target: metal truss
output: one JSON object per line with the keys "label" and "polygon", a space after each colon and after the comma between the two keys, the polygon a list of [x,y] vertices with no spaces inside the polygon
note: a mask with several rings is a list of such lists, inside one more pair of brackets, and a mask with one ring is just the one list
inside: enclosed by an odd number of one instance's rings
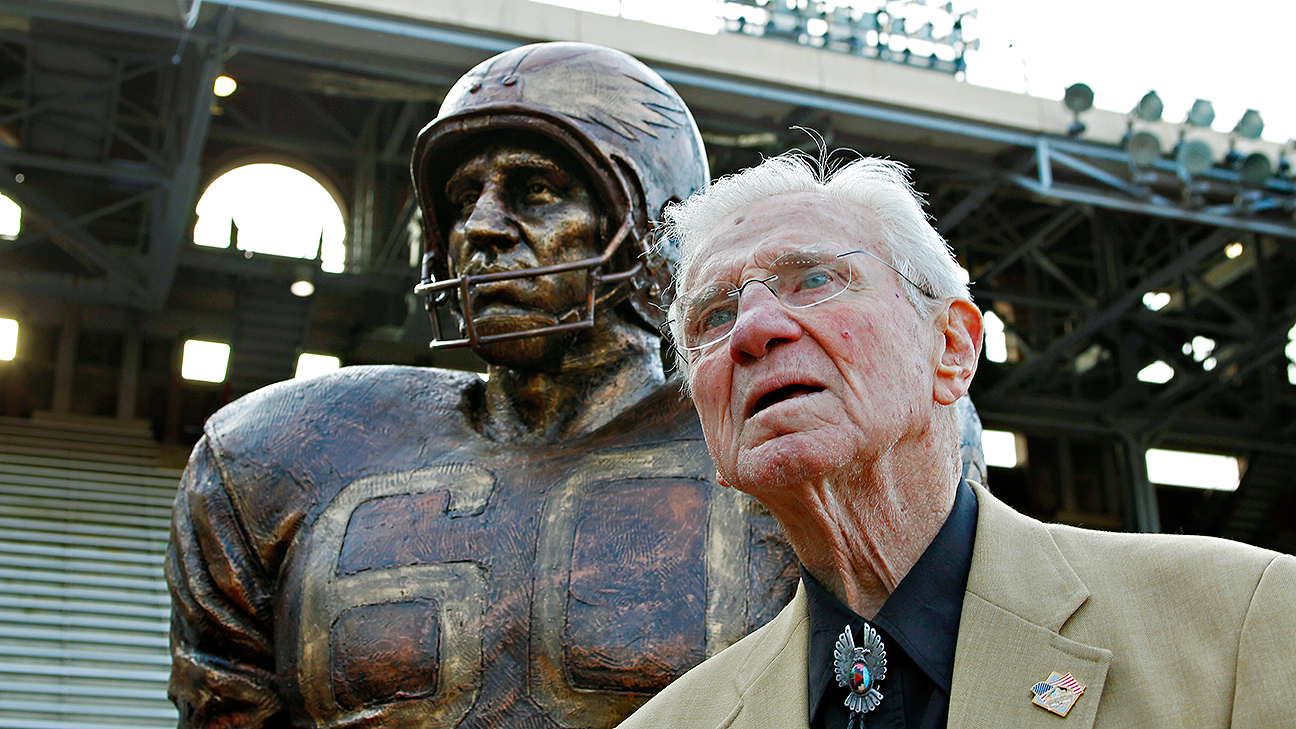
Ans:
{"label": "metal truss", "polygon": [[[16,240],[0,242],[0,281],[9,289],[156,312],[164,306],[191,235],[198,193],[219,169],[242,156],[290,155],[312,164],[337,186],[352,220],[351,269],[362,277],[398,266],[403,280],[409,218],[407,152],[412,133],[434,113],[436,96],[425,87],[374,78],[370,87],[354,88],[355,73],[334,63],[312,66],[331,54],[318,48],[304,61],[295,45],[284,42],[275,56],[246,50],[266,43],[240,25],[239,9],[218,5],[191,28],[46,2],[19,2],[17,10],[28,12],[26,32],[0,32],[0,190],[23,207],[25,228]],[[246,71],[251,81],[233,100],[218,100],[212,94],[212,82],[228,66]]]}

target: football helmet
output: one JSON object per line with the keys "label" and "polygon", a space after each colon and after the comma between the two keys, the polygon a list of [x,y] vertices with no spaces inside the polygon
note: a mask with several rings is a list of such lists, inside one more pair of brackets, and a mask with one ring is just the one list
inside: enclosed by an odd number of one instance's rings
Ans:
{"label": "football helmet", "polygon": [[[677,253],[670,245],[652,246],[653,224],[668,203],[681,200],[709,185],[709,169],[698,127],[681,98],[657,73],[625,53],[587,43],[555,42],[523,46],[498,55],[474,67],[451,88],[436,117],[418,136],[412,159],[412,176],[422,216],[424,248],[421,277],[415,293],[425,294],[437,338],[432,347],[470,346],[593,326],[596,305],[628,306],[629,319],[659,332]],[[605,217],[603,248],[599,255],[574,262],[490,274],[453,276],[448,263],[448,236],[458,214],[446,197],[445,185],[473,145],[505,131],[537,135],[556,144],[580,164]],[[503,280],[564,273],[584,269],[590,278],[589,299],[574,311],[560,313],[557,325],[481,336],[474,325],[469,293],[473,286]],[[463,325],[459,336],[442,336],[436,308],[450,305]]]}

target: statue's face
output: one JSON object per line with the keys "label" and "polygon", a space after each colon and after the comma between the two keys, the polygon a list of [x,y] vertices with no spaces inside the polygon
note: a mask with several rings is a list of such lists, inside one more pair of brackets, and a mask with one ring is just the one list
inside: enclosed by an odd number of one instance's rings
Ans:
{"label": "statue's face", "polygon": [[[601,219],[589,186],[580,178],[575,165],[556,152],[525,144],[511,142],[489,145],[463,162],[448,180],[445,192],[456,217],[448,236],[449,267],[453,276],[502,273],[588,259],[601,253]],[[474,323],[480,335],[501,334],[557,324],[587,302],[590,284],[585,270],[513,279],[474,286],[469,294]],[[527,368],[558,360],[572,342],[573,334],[560,332],[479,346],[479,353],[491,364]]]}

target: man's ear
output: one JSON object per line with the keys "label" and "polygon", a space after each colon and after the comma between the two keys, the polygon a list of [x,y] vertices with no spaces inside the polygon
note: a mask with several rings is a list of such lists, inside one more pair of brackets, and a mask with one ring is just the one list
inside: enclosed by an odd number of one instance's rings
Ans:
{"label": "man's ear", "polygon": [[935,372],[934,399],[944,405],[951,405],[967,392],[976,370],[982,346],[983,336],[983,323],[980,311],[969,301],[956,299],[949,303],[947,310],[937,317],[938,326],[943,325],[944,349]]}

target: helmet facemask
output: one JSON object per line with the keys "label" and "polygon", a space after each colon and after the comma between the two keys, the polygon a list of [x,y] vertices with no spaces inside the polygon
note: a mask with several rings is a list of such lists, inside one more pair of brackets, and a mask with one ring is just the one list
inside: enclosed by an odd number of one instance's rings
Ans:
{"label": "helmet facemask", "polygon": [[[645,265],[633,252],[640,247],[637,211],[622,200],[608,200],[606,186],[595,185],[575,158],[545,135],[494,129],[488,134],[479,134],[453,164],[443,164],[424,186],[435,205],[436,216],[429,216],[442,246],[430,247],[423,260],[422,280],[414,291],[427,295],[435,333],[434,349],[467,346],[480,350],[482,346],[532,337],[575,332],[593,327],[598,308],[618,305],[640,284]],[[554,241],[545,238],[544,222],[524,223],[525,216],[506,213],[508,232],[493,236],[503,250],[527,246],[538,260],[537,265],[515,266],[455,266],[453,250],[464,247],[476,258],[494,258],[493,244],[482,235],[469,242],[464,228],[472,222],[457,210],[442,179],[454,179],[458,172],[447,175],[445,169],[461,169],[492,153],[507,157],[510,151],[538,155],[569,174],[588,196],[585,206],[596,221],[595,239],[585,246],[591,255],[565,261],[542,246],[553,247]],[[491,325],[481,326],[481,314],[475,305],[483,288],[520,280],[549,279],[544,287],[559,292],[570,286],[572,274],[584,275],[582,301],[573,306],[554,300],[554,309],[534,317],[551,321],[505,331],[490,331]],[[442,331],[436,308],[446,306],[461,325],[458,336]],[[580,237],[555,236],[563,246],[580,246]],[[614,221],[606,210],[626,211]],[[548,307],[531,302],[533,308],[544,312]],[[543,240],[532,240],[533,232]],[[559,260],[544,261],[546,255]]]}

